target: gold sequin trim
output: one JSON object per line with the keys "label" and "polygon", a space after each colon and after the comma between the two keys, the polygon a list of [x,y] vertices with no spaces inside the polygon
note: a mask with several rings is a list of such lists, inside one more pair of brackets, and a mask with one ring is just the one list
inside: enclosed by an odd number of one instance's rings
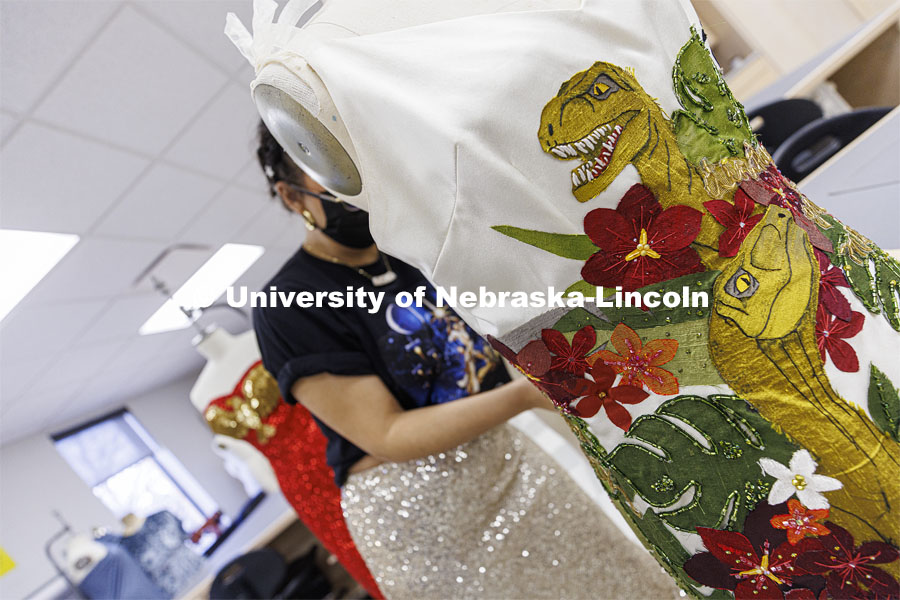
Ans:
{"label": "gold sequin trim", "polygon": [[228,408],[217,405],[210,405],[205,412],[204,416],[211,429],[216,433],[240,439],[244,438],[252,431],[256,431],[257,439],[261,444],[266,444],[276,431],[275,427],[263,422],[277,407],[280,398],[280,394],[276,381],[261,364],[252,368],[245,377],[239,388],[240,395],[231,395],[226,401]]}

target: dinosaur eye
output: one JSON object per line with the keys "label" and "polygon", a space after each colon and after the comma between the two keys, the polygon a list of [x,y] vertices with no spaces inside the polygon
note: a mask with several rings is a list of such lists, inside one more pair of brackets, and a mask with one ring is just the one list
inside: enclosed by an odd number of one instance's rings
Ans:
{"label": "dinosaur eye", "polygon": [[588,94],[597,99],[604,100],[612,94],[620,89],[620,86],[606,74],[599,74],[592,83],[588,91]]}
{"label": "dinosaur eye", "polygon": [[748,272],[743,269],[739,269],[729,280],[724,287],[724,291],[728,294],[736,298],[748,298],[754,295],[759,286],[759,282]]}
{"label": "dinosaur eye", "polygon": [[548,122],[548,131],[549,135],[553,135],[554,131],[552,124],[549,124]]}

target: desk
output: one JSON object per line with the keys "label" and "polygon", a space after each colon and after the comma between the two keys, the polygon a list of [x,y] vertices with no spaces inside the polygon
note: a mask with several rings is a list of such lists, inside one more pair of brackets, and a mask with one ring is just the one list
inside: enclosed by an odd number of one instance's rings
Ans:
{"label": "desk", "polygon": [[900,108],[896,108],[798,184],[801,191],[816,203],[847,225],[858,230],[884,249],[900,249]]}

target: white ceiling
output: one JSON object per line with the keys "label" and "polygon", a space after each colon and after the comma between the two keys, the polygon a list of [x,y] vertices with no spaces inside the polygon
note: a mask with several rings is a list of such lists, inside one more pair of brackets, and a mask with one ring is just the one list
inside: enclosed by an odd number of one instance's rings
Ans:
{"label": "white ceiling", "polygon": [[[247,89],[253,72],[223,34],[224,15],[231,10],[249,23],[251,0],[63,0],[0,0],[0,227],[80,234],[81,241],[1,323],[0,328],[0,443],[68,422],[80,415],[118,406],[133,396],[198,370],[203,362],[190,345],[193,329],[142,337],[136,330],[164,301],[146,285],[133,286],[134,279],[172,244],[202,244],[207,250],[175,253],[167,260],[166,283],[174,290],[226,241],[262,245],[267,251],[237,284],[259,288],[300,243],[304,228],[268,197],[255,160],[253,137],[257,117]],[[229,311],[216,311],[203,318],[236,330],[247,326]]]}

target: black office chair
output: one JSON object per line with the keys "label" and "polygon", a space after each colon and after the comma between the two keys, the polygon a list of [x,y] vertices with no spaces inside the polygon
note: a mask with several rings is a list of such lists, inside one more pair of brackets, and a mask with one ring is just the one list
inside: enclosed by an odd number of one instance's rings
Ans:
{"label": "black office chair", "polygon": [[246,600],[299,598],[310,599],[325,598],[331,590],[330,583],[315,563],[315,546],[310,552],[287,565],[280,554],[269,548],[253,551],[234,559],[222,568],[212,582],[209,596],[211,600]]}
{"label": "black office chair", "polygon": [[818,120],[803,127],[788,138],[773,155],[774,161],[783,174],[795,182],[799,182],[880,119],[890,112],[890,107],[877,107],[861,109],[832,117]]}
{"label": "black office chair", "polygon": [[763,122],[753,130],[756,136],[770,154],[774,154],[778,147],[795,132],[804,126],[823,117],[823,112],[820,106],[812,100],[799,98],[778,100],[762,106],[746,114],[753,126],[755,120],[761,118]]}

